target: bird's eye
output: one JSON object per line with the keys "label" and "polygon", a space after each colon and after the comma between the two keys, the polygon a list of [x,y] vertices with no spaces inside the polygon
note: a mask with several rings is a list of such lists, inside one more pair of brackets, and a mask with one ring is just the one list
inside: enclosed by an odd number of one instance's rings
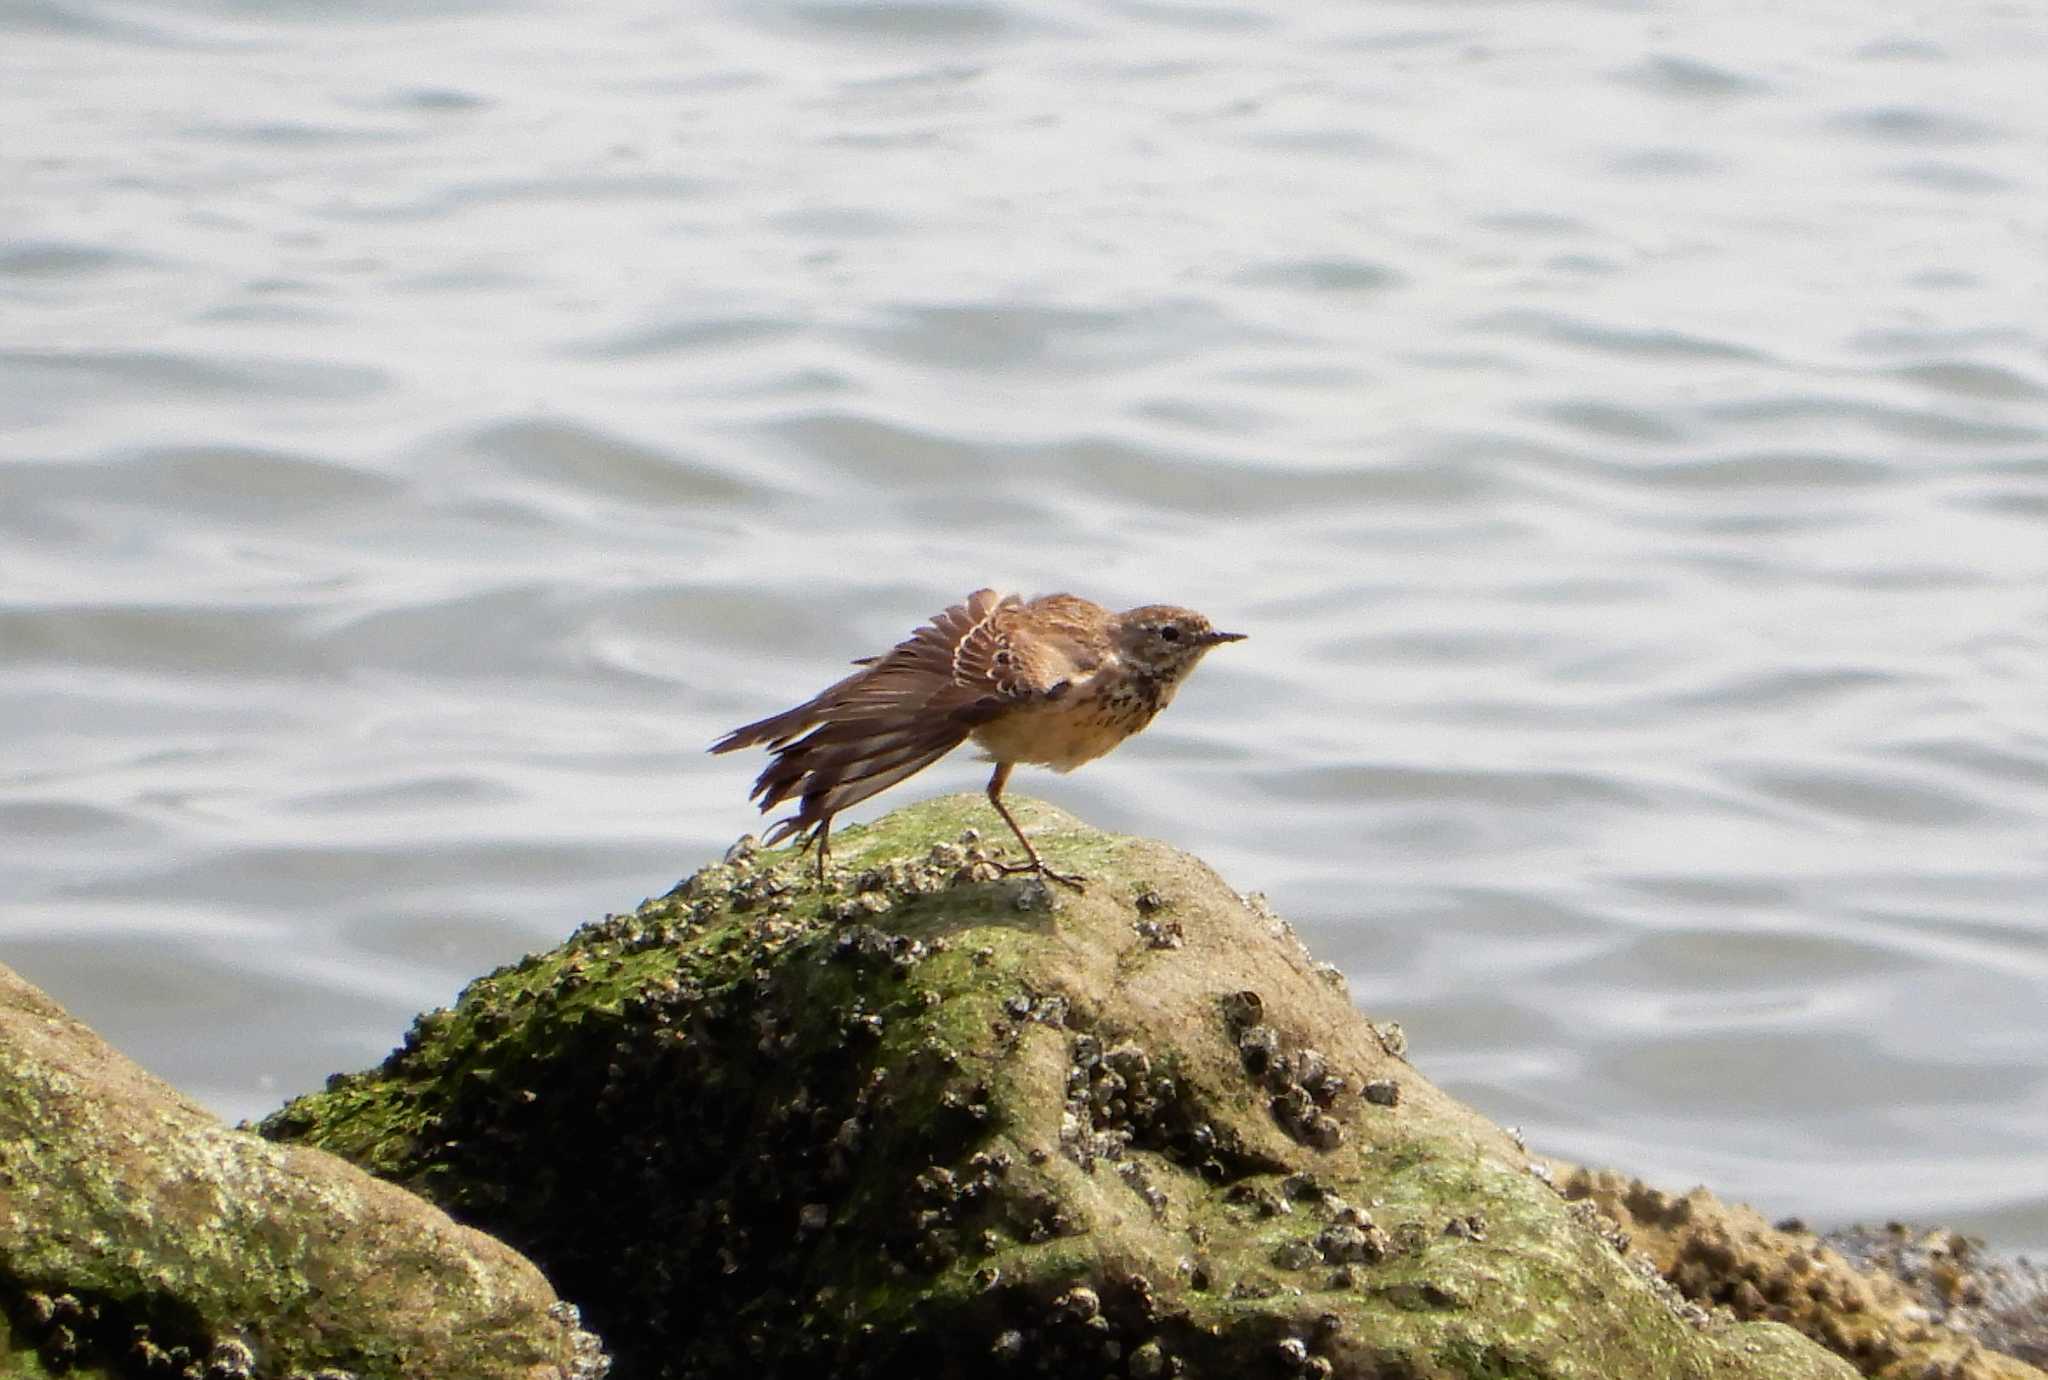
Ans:
{"label": "bird's eye", "polygon": [[1159,630],[1159,635],[1164,641],[1173,642],[1180,640],[1181,632],[1179,627],[1174,625],[1164,625]]}

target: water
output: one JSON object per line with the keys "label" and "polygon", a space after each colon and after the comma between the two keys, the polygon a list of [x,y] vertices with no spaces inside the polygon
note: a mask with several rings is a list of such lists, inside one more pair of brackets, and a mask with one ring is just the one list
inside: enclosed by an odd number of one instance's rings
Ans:
{"label": "water", "polygon": [[[1216,654],[1148,734],[1078,775],[1018,781],[1103,826],[1169,838],[1274,899],[1376,1016],[1405,1022],[1421,1069],[1546,1148],[1812,1219],[1938,1218],[2019,1248],[2048,1247],[2048,712],[2047,28],[2028,6],[1318,5],[943,1],[696,6],[455,3],[351,9],[251,0],[13,0],[0,22],[0,955],[158,1072],[237,1118],[369,1061],[470,976],[668,886],[750,827],[751,763],[703,754],[717,732],[790,703],[979,584],[1194,605],[1253,639]],[[981,784],[965,754],[873,804]]]}

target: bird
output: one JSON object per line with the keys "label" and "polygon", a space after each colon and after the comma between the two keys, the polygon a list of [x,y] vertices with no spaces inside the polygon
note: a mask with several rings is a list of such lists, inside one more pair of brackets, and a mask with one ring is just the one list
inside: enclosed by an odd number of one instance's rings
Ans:
{"label": "bird", "polygon": [[942,611],[886,653],[855,660],[858,670],[791,709],[734,729],[710,746],[715,754],[761,745],[774,754],[749,793],[764,814],[794,798],[797,812],[775,823],[761,843],[769,848],[794,835],[802,848],[816,847],[818,886],[825,888],[831,823],[839,812],[912,776],[971,739],[994,764],[986,797],[1023,847],[1028,862],[997,865],[1004,874],[1025,872],[1083,891],[1086,878],[1050,869],[1003,802],[1003,792],[1015,765],[1034,764],[1065,772],[1103,755],[1149,724],[1208,651],[1246,635],[1215,630],[1205,616],[1183,607],[1155,603],[1117,612],[1072,594],[1056,593],[1030,599],[983,588]]}

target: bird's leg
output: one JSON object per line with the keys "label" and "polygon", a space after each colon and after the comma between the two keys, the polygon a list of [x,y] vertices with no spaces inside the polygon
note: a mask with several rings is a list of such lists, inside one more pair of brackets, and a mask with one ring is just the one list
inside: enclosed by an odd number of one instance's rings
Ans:
{"label": "bird's leg", "polygon": [[828,815],[812,830],[805,842],[805,846],[815,846],[817,854],[816,871],[817,889],[822,892],[828,888],[827,871],[829,860],[829,838],[830,816]]}
{"label": "bird's leg", "polygon": [[1054,871],[1046,865],[1000,797],[1014,764],[1004,762],[997,765],[987,787],[988,798],[1005,823],[1011,828],[1030,861],[1019,864],[994,864],[1005,874],[1034,872],[1043,878],[1061,883],[1078,891],[1085,890],[1085,878],[1077,874],[1065,874]]}

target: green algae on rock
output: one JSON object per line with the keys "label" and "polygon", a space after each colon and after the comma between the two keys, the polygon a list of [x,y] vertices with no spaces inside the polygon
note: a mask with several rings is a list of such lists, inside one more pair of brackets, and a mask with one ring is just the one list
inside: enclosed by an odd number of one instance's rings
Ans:
{"label": "green algae on rock", "polygon": [[133,1065],[28,983],[0,966],[0,1374],[274,1380],[298,1376],[374,1380],[427,1376],[488,1380],[598,1380],[606,1358],[529,1262],[421,1200],[315,1149],[279,1146],[231,1128]]}
{"label": "green algae on rock", "polygon": [[1237,896],[1200,862],[1155,842],[1105,836],[1035,802],[1015,806],[1052,862],[1092,878],[1082,897],[992,873],[973,830],[992,818],[978,796],[919,804],[837,837],[835,889],[819,896],[794,857],[741,850],[659,898],[472,984],[454,1009],[424,1016],[386,1064],[292,1103],[263,1126],[267,1135],[324,1146],[421,1193],[529,1253],[588,1314],[632,1377],[1048,1375],[1691,1380],[1845,1380],[1853,1371],[1787,1328],[1702,1314],[1618,1248],[1610,1221],[1557,1195],[1510,1137],[1426,1083],[1399,1056],[1398,1032],[1371,1026],[1269,910]]}

